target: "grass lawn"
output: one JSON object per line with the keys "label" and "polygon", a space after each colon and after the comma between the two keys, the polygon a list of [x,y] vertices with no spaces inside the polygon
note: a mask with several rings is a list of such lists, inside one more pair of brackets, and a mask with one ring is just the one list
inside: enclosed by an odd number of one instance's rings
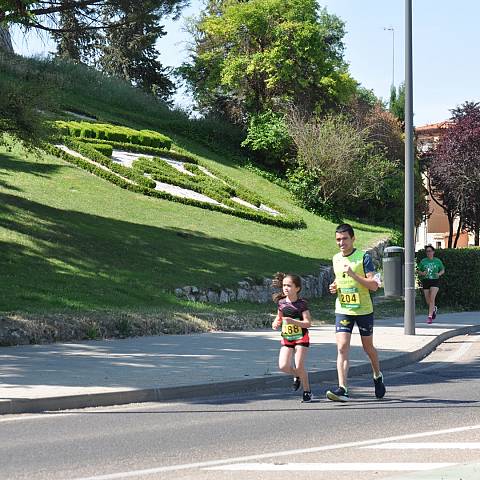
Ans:
{"label": "grass lawn", "polygon": [[[247,276],[260,277],[282,270],[304,273],[316,272],[319,263],[328,263],[336,248],[333,238],[334,225],[293,205],[288,193],[281,188],[245,170],[239,177],[260,189],[264,194],[303,216],[309,226],[305,229],[289,230],[260,224],[219,213],[148,197],[126,191],[51,156],[33,157],[16,145],[11,151],[0,149],[0,240],[3,254],[0,258],[2,272],[0,310],[77,309],[83,310],[121,308],[158,307],[177,300],[164,292],[183,285],[210,286],[217,284],[224,286],[233,285]],[[364,246],[388,235],[387,230],[358,226],[359,245]]]}
{"label": "grass lawn", "polygon": [[[234,286],[246,277],[261,278],[284,270],[306,275],[316,272],[320,264],[329,263],[337,248],[334,241],[334,224],[299,207],[286,190],[245,168],[239,152],[232,150],[230,132],[216,131],[216,143],[207,141],[208,133],[200,123],[188,122],[184,114],[161,107],[144,94],[115,79],[107,79],[97,72],[78,66],[19,59],[2,63],[4,78],[27,90],[47,72],[48,86],[57,104],[48,115],[50,119],[66,118],[64,110],[82,111],[96,116],[99,121],[117,123],[139,129],[150,128],[169,135],[177,145],[202,157],[207,164],[304,221],[308,227],[297,230],[290,230],[249,221],[221,213],[149,197],[123,190],[59,159],[48,155],[33,156],[16,144],[0,147],[0,311],[11,316],[12,312],[37,318],[52,315],[89,316],[97,318],[100,311],[107,316],[129,313],[151,318],[161,316],[193,322],[210,318],[225,319],[236,317],[247,325],[268,325],[275,306],[238,303],[223,305],[201,305],[178,300],[171,292],[174,288],[189,285],[201,286]],[[366,248],[391,235],[391,229],[350,221],[356,229],[358,247]],[[333,299],[312,300],[312,312],[319,321],[332,321]],[[223,136],[225,140],[223,147],[217,140]]]}

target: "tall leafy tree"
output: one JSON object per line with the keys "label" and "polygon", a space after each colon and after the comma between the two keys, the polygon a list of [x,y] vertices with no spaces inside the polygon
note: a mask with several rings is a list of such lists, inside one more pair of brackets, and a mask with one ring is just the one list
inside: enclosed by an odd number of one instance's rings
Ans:
{"label": "tall leafy tree", "polygon": [[325,111],[348,98],[356,88],[356,83],[350,76],[343,58],[344,23],[337,17],[329,14],[313,0],[226,0],[209,2],[205,11],[192,24],[190,29],[193,36],[190,62],[183,65],[180,72],[189,84],[200,111],[204,113],[220,113],[239,124],[246,124],[250,116],[269,111],[277,113],[292,104],[306,112],[321,110]]}

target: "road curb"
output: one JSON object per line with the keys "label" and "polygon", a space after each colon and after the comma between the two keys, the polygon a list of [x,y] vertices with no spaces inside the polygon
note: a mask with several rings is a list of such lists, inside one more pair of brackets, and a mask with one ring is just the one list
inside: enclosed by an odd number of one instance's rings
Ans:
{"label": "road curb", "polygon": [[[288,387],[292,381],[288,376],[281,374],[215,383],[163,388],[159,387],[87,394],[30,399],[8,399],[0,401],[0,414],[36,413],[50,411],[119,405],[133,403],[175,401],[188,400],[225,394],[238,394],[259,391],[277,387]],[[438,345],[453,337],[480,331],[480,325],[471,325],[447,331],[437,336],[420,349],[381,361],[382,370],[386,371],[404,366],[419,361],[435,350]],[[335,381],[337,377],[336,369],[309,372],[311,383],[318,383],[326,381]],[[363,364],[350,367],[348,376],[353,377],[366,374],[371,372],[371,365],[367,362]]]}

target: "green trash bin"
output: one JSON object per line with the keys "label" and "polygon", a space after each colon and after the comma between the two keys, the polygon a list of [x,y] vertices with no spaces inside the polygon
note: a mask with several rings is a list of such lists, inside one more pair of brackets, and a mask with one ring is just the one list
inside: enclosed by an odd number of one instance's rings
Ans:
{"label": "green trash bin", "polygon": [[392,246],[384,248],[383,260],[384,292],[384,296],[390,298],[397,298],[404,297],[404,247]]}

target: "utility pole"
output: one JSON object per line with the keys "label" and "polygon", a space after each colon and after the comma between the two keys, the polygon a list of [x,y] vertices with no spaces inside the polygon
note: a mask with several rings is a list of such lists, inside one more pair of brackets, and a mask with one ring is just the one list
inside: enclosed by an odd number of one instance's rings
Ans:
{"label": "utility pole", "polygon": [[404,331],[405,335],[415,335],[415,254],[414,231],[415,226],[414,221],[414,166],[413,109],[413,75],[412,70],[413,66],[412,31],[412,0],[405,0],[405,196],[404,205],[405,215],[404,219],[405,263],[405,294],[404,317]]}

